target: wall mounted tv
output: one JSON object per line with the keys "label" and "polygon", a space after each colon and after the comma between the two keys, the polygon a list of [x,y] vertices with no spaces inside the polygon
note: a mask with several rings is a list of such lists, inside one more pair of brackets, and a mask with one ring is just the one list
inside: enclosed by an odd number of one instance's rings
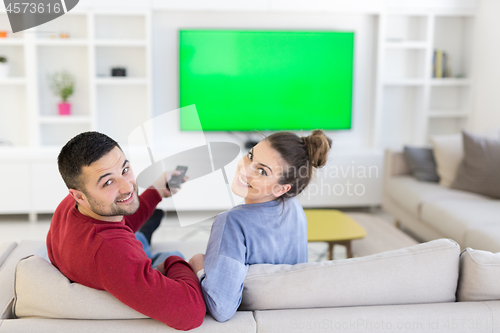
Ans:
{"label": "wall mounted tv", "polygon": [[[354,32],[312,31],[267,31],[245,30],[180,30],[180,108],[195,103],[203,131],[306,130],[317,129],[332,130],[351,129],[353,70],[354,40]],[[181,114],[180,125],[182,131],[198,130],[197,120]]]}

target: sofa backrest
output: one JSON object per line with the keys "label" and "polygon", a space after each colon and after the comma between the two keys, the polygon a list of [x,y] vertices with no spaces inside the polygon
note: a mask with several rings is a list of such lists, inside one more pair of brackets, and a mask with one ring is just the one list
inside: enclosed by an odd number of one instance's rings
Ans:
{"label": "sofa backrest", "polygon": [[[441,239],[397,250],[359,258],[292,265],[251,265],[245,281],[241,310],[291,309],[351,306],[454,302],[456,292],[459,301],[500,299],[500,289],[497,282],[500,271],[500,254],[468,249],[461,254],[460,285],[457,292],[460,251],[458,244],[452,240]],[[37,246],[28,246],[6,262],[7,266],[17,266],[15,313],[22,317],[39,317],[93,319],[105,319],[144,318],[144,316],[125,306],[106,292],[91,289],[71,282],[43,258],[35,256],[20,261],[18,257]],[[9,285],[5,274],[0,274],[4,286]],[[10,281],[14,286],[14,273]]]}
{"label": "sofa backrest", "polygon": [[10,255],[17,245],[17,243],[15,242],[8,242],[0,244],[0,268],[2,267],[4,263]]}
{"label": "sofa backrest", "polygon": [[423,303],[454,302],[458,279],[460,247],[456,242],[446,239],[441,239],[397,250],[359,258],[292,265],[251,265],[245,280],[241,309],[252,310],[334,307],[349,306],[411,304]]}
{"label": "sofa backrest", "polygon": [[[444,302],[454,301],[458,276],[459,245],[450,240],[442,239],[398,250],[360,258],[293,265],[252,265],[245,281],[241,310],[252,310],[386,304],[398,304]],[[16,278],[16,299],[13,312],[19,317],[28,317],[35,316],[57,318],[92,319],[109,319],[144,318],[144,316],[125,306],[105,291],[99,291],[71,282],[56,269],[42,258],[32,257],[20,262],[17,267]]]}

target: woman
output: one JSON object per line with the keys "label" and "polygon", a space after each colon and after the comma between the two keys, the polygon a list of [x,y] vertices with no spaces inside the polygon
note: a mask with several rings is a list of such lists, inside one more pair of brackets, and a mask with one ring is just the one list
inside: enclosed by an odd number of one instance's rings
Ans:
{"label": "woman", "polygon": [[317,130],[307,137],[300,137],[290,132],[279,132],[271,135],[252,148],[248,154],[239,161],[237,171],[231,186],[233,193],[245,198],[245,204],[237,206],[217,216],[213,224],[206,254],[196,254],[189,262],[200,280],[207,308],[217,321],[226,321],[232,317],[241,303],[243,284],[250,264],[294,264],[307,262],[307,222],[303,209],[295,197],[305,189],[311,179],[313,168],[319,168],[325,165],[328,153],[332,142],[321,130]]}

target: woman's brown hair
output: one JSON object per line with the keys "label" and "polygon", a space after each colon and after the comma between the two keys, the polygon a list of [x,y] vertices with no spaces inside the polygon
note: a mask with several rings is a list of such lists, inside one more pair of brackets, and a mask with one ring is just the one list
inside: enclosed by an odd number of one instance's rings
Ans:
{"label": "woman's brown hair", "polygon": [[291,198],[301,193],[308,185],[313,174],[313,168],[321,168],[326,164],[327,158],[332,142],[321,130],[314,130],[312,134],[306,137],[301,137],[291,132],[278,132],[271,135],[266,138],[271,147],[278,152],[281,157],[286,164],[282,172],[279,182],[281,184],[291,184],[290,190],[281,196],[284,198]]}

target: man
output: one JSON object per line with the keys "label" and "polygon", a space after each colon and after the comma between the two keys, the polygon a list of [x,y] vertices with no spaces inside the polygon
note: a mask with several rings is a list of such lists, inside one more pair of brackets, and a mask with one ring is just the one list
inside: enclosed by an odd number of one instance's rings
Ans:
{"label": "man", "polygon": [[62,149],[58,157],[59,171],[69,190],[69,194],[58,206],[53,217],[47,237],[47,247],[50,260],[63,274],[71,280],[92,288],[108,291],[123,303],[143,314],[160,321],[176,329],[187,330],[200,326],[205,316],[206,308],[198,280],[188,263],[178,256],[170,256],[155,269],[151,265],[151,261],[144,252],[141,243],[135,238],[134,234],[152,214],[157,204],[164,198],[172,195],[165,185],[173,173],[164,173],[152,186],[139,196],[135,178],[129,163],[117,142],[103,134],[95,132],[87,132],[78,135],[69,141]]}

